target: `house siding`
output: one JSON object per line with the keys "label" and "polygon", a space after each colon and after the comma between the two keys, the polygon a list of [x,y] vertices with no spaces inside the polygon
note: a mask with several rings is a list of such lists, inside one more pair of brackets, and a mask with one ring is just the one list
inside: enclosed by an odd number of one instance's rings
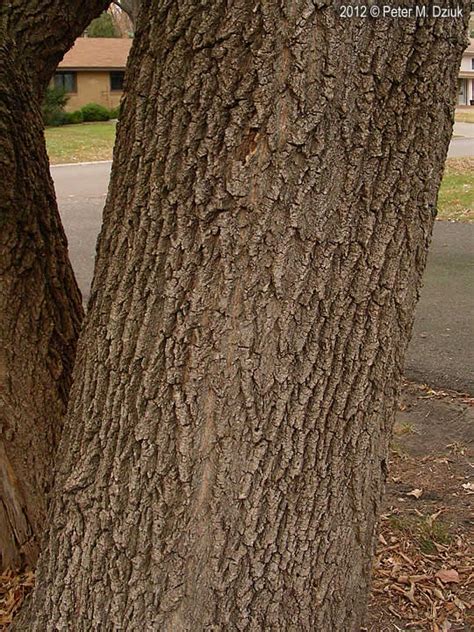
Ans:
{"label": "house siding", "polygon": [[103,105],[108,108],[116,108],[120,103],[122,91],[110,91],[110,82],[109,71],[86,71],[76,70],[76,77],[77,81],[76,86],[77,89],[75,93],[68,93],[69,99],[66,106],[66,111],[74,111],[89,103],[95,103]]}

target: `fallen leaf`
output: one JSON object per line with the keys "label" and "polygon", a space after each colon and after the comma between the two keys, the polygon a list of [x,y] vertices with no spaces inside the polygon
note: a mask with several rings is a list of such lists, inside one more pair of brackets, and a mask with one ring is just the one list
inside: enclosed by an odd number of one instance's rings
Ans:
{"label": "fallen leaf", "polygon": [[430,515],[428,519],[427,518],[427,523],[430,528],[432,527],[433,523],[439,516],[443,511],[443,508],[435,513]]}
{"label": "fallen leaf", "polygon": [[462,611],[466,609],[466,605],[456,596],[455,595],[453,600],[456,606]]}
{"label": "fallen leaf", "polygon": [[444,595],[440,589],[435,587],[434,589],[433,587],[433,592],[435,596],[443,601],[445,601],[445,599]]}
{"label": "fallen leaf", "polygon": [[470,494],[474,494],[474,483],[470,482],[468,483],[466,483],[462,484],[462,486],[465,490],[466,492]]}
{"label": "fallen leaf", "polygon": [[430,575],[424,574],[420,574],[422,575],[412,575],[409,577],[410,581],[411,582],[415,583],[426,580],[430,578]]}
{"label": "fallen leaf", "polygon": [[407,493],[406,495],[408,496],[412,496],[418,499],[422,496],[423,492],[423,490],[421,489],[413,489],[413,490]]}
{"label": "fallen leaf", "polygon": [[417,606],[418,604],[414,597],[415,585],[413,582],[410,587],[410,590],[406,592],[404,596],[412,603]]}
{"label": "fallen leaf", "polygon": [[459,576],[458,572],[454,569],[441,569],[436,573],[436,577],[440,579],[444,583],[459,583]]}

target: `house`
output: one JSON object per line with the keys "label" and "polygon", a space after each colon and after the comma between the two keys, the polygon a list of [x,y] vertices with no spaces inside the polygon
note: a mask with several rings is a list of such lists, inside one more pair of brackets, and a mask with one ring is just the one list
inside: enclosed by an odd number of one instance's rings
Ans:
{"label": "house", "polygon": [[471,39],[469,45],[464,52],[461,63],[458,84],[458,105],[470,106],[474,106],[474,39]]}
{"label": "house", "polygon": [[76,110],[88,103],[97,103],[113,109],[119,105],[123,89],[124,73],[127,59],[133,40],[128,38],[94,38],[82,37],[77,39],[74,45],[65,55],[63,59],[59,64],[52,81],[54,85],[65,89],[69,97],[66,110],[71,111]]}

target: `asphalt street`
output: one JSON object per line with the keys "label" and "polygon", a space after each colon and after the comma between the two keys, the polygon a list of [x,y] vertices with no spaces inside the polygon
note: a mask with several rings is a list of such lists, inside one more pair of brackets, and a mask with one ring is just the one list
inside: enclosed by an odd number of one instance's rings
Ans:
{"label": "asphalt street", "polygon": [[[414,330],[406,361],[406,374],[408,378],[440,388],[454,389],[474,394],[474,355],[473,351],[474,329],[474,225],[444,222],[436,222],[423,288],[417,310]],[[93,273],[96,239],[99,232],[110,172],[111,162],[103,163],[51,167],[51,172],[55,183],[61,215],[68,239],[71,260],[86,304],[89,296],[89,287]]]}
{"label": "asphalt street", "polygon": [[453,135],[448,152],[448,157],[452,158],[455,157],[465,157],[474,156],[474,123],[466,123],[456,122],[454,125]]}
{"label": "asphalt street", "polygon": [[89,297],[89,289],[93,274],[97,236],[100,230],[102,218],[102,212],[105,202],[111,166],[111,161],[107,162],[75,165],[61,165],[51,167],[51,172],[54,182],[61,216],[68,240],[70,257],[83,298],[85,305]]}
{"label": "asphalt street", "polygon": [[425,382],[433,386],[467,392],[474,395],[474,225],[448,222],[436,222],[421,294],[416,312],[414,329],[406,360],[405,373],[408,378],[420,382]]}

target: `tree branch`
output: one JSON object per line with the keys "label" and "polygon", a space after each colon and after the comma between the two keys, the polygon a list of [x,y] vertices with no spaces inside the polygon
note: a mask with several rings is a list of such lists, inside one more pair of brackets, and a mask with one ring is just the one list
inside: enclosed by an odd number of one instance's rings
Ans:
{"label": "tree branch", "polygon": [[84,0],[79,3],[75,0],[48,0],[40,2],[14,0],[3,8],[2,28],[9,54],[14,55],[30,74],[33,82],[41,93],[47,85],[66,51],[70,49],[76,39],[90,22],[109,6],[111,0]]}
{"label": "tree branch", "polygon": [[140,4],[139,0],[113,0],[112,4],[114,4],[127,14],[135,27],[136,24]]}

